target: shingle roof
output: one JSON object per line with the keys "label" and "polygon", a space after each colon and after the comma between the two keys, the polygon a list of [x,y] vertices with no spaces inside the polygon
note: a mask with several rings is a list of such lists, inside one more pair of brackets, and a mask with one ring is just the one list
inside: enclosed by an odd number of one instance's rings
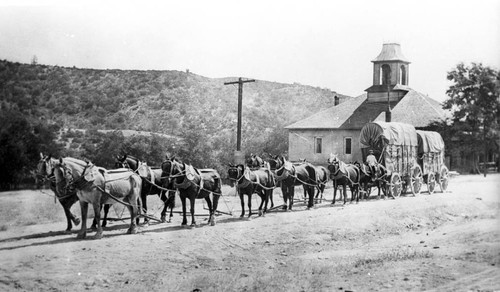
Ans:
{"label": "shingle roof", "polygon": [[[317,113],[307,118],[285,127],[287,129],[361,129],[366,123],[376,121],[385,121],[385,111],[387,108],[387,102],[375,103],[367,101],[367,95],[364,94],[346,101],[338,105]],[[396,122],[408,123],[418,128],[427,126],[430,122],[445,118],[447,114],[441,107],[440,103],[418,92],[409,88],[408,93],[398,102],[391,102],[391,121]]]}

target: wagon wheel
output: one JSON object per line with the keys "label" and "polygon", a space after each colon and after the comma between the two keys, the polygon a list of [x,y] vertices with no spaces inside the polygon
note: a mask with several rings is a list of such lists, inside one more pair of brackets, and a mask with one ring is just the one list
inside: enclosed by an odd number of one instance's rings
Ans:
{"label": "wagon wheel", "polygon": [[411,190],[413,195],[415,195],[420,194],[421,190],[421,187],[423,183],[423,177],[421,168],[418,164],[415,168],[413,168],[411,176]]}
{"label": "wagon wheel", "polygon": [[433,194],[435,190],[436,184],[436,178],[434,173],[429,173],[427,179],[427,186],[429,194]]}
{"label": "wagon wheel", "polygon": [[402,191],[402,183],[400,175],[397,173],[393,173],[390,180],[390,194],[395,198],[400,196]]}
{"label": "wagon wheel", "polygon": [[440,188],[443,193],[447,190],[448,185],[449,181],[449,172],[447,167],[446,166],[442,166],[440,174],[438,179]]}

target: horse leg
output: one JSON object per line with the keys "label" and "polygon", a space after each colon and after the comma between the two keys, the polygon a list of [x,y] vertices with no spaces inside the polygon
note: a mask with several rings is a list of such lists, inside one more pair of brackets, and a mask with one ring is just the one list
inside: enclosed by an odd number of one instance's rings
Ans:
{"label": "horse leg", "polygon": [[211,224],[211,226],[214,226],[216,223],[216,215],[215,217],[217,210],[218,206],[218,202],[220,198],[220,195],[213,193],[212,192],[213,200],[213,211],[214,215]]}
{"label": "horse leg", "polygon": [[176,193],[175,191],[170,194],[170,192],[166,193],[168,194],[166,207],[169,208],[170,208],[170,214],[169,218],[168,223],[170,223],[173,216],[173,209],[175,206]]}
{"label": "horse leg", "polygon": [[[92,224],[90,228],[90,229],[94,231],[95,230],[97,230],[97,219],[98,218],[94,217]],[[101,204],[100,208],[102,209],[103,204],[102,206]],[[99,212],[101,211],[100,209]]]}
{"label": "horse leg", "polygon": [[182,226],[183,226],[187,225],[186,208],[186,197],[184,195],[180,195],[180,197],[182,205],[183,219],[181,225]]}
{"label": "horse leg", "polygon": [[[273,198],[273,194],[272,189],[267,198],[267,199],[271,201],[271,208],[275,207],[274,206]],[[267,202],[266,203],[267,205]]]}
{"label": "horse leg", "polygon": [[[62,202],[63,201],[59,200],[63,208],[67,221],[67,227],[65,231],[67,233],[69,233],[71,231],[72,227],[72,218],[74,221],[74,217],[69,208],[67,204]],[[76,223],[75,225],[77,225]]]}
{"label": "horse leg", "polygon": [[[342,186],[342,191],[344,195],[344,206],[347,202],[347,194],[346,187],[346,183],[343,183]],[[351,195],[352,197],[352,194]]]}
{"label": "horse leg", "polygon": [[291,211],[292,211],[292,209],[294,201],[294,195],[295,187],[292,183],[289,187],[289,192],[288,190],[289,196],[289,206],[288,210]]}
{"label": "horse leg", "polygon": [[[262,216],[263,215],[262,208],[263,207],[265,202],[265,198],[266,196],[264,191],[262,190],[258,192],[259,197],[261,198],[261,202],[259,206],[258,213],[259,216]],[[267,208],[267,203],[266,206]]]}
{"label": "horse leg", "polygon": [[[141,191],[141,195],[140,198],[142,202],[142,212],[145,214],[147,214],[147,195],[148,195],[146,191]],[[144,218],[144,223],[145,225],[149,224],[149,218],[147,217]]]}
{"label": "horse leg", "polygon": [[307,209],[313,208],[314,206],[314,197],[315,187],[309,186],[308,185],[307,189],[309,196],[308,204]]}
{"label": "horse leg", "polygon": [[264,206],[264,214],[267,213],[268,207],[269,198],[272,197],[272,190],[264,190],[265,205]]}
{"label": "horse leg", "polygon": [[244,194],[243,194],[241,189],[239,189],[238,192],[240,200],[241,206],[241,211],[242,209],[241,213],[240,218],[243,218],[245,214],[244,198]]}
{"label": "horse leg", "polygon": [[161,191],[158,195],[159,195],[160,199],[163,203],[163,206],[160,219],[162,223],[165,223],[166,221],[166,213],[168,209],[167,200],[167,196],[165,195],[165,191]]}
{"label": "horse leg", "polygon": [[86,223],[87,219],[88,207],[88,203],[81,200],[80,199],[81,213],[82,219],[82,223],[81,228],[77,236],[77,239],[83,239],[86,237],[87,227]]}
{"label": "horse leg", "polygon": [[100,219],[100,213],[102,206],[100,202],[98,201],[91,204],[93,205],[94,213],[94,218],[96,222],[97,227],[96,232],[95,236],[94,234],[94,239],[101,239],[102,237],[102,232],[103,232]]}
{"label": "horse leg", "polygon": [[110,208],[113,205],[109,204],[105,204],[107,205],[104,205],[104,216],[103,220],[102,227],[106,227],[107,225],[107,221],[108,215]]}
{"label": "horse leg", "polygon": [[195,215],[195,204],[196,196],[194,195],[189,198],[190,200],[190,205],[191,219],[191,226],[196,226]]}
{"label": "horse leg", "polygon": [[129,200],[129,206],[127,206],[129,210],[131,218],[131,221],[129,229],[127,230],[127,234],[136,234],[137,232],[137,228],[136,230],[137,224],[136,226],[138,219],[138,204],[140,199],[138,198],[136,199]]}
{"label": "horse leg", "polygon": [[208,222],[212,227],[213,225],[212,223],[214,219],[214,212],[212,204],[212,202],[209,195],[208,194],[205,198],[205,200],[207,203],[207,204],[209,211],[209,218]]}
{"label": "horse leg", "polygon": [[333,184],[333,199],[331,204],[333,204],[331,205],[335,204],[336,197],[337,187],[336,181],[334,179]]}
{"label": "horse leg", "polygon": [[248,204],[247,202],[248,206],[249,212],[248,218],[250,218],[252,214],[252,192],[248,192]]}
{"label": "horse leg", "polygon": [[283,182],[281,185],[282,194],[284,203],[283,208],[283,210],[287,210],[288,206],[287,208],[288,193],[288,189],[284,184]]}

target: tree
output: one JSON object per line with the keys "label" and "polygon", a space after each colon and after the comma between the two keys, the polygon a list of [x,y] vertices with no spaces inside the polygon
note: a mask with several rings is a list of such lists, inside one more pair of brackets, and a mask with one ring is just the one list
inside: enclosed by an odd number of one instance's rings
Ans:
{"label": "tree", "polygon": [[[500,106],[499,94],[500,92],[500,73],[490,67],[480,64],[472,63],[469,67],[460,62],[457,67],[448,73],[447,79],[454,82],[447,91],[449,98],[444,103],[443,108],[452,110],[453,114],[453,126],[460,137],[465,149],[472,153],[476,170],[478,171],[479,153],[483,152],[483,161],[487,163],[488,157],[488,152],[494,147],[498,147],[497,143],[499,136],[499,120],[498,113]],[[486,177],[486,167],[484,167],[484,174]]]}
{"label": "tree", "polygon": [[54,133],[58,129],[55,127],[50,127],[42,123],[32,123],[18,111],[9,111],[5,110],[0,112],[0,125],[3,125],[0,129],[0,166],[0,189],[10,189],[17,186],[22,179],[29,177],[30,171],[35,169],[38,161],[40,152],[57,154],[61,148],[55,141],[55,137]]}

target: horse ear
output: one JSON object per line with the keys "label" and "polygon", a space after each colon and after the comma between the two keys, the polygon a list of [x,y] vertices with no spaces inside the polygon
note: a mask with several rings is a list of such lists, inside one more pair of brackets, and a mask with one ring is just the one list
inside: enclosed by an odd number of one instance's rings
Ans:
{"label": "horse ear", "polygon": [[175,160],[175,156],[173,156],[170,160],[173,162]]}
{"label": "horse ear", "polygon": [[52,154],[50,154],[47,156],[47,160],[50,160],[52,158]]}
{"label": "horse ear", "polygon": [[40,158],[43,159],[44,157],[41,151],[40,153]]}
{"label": "horse ear", "polygon": [[61,158],[59,158],[59,162],[62,164],[63,163],[63,159]]}

